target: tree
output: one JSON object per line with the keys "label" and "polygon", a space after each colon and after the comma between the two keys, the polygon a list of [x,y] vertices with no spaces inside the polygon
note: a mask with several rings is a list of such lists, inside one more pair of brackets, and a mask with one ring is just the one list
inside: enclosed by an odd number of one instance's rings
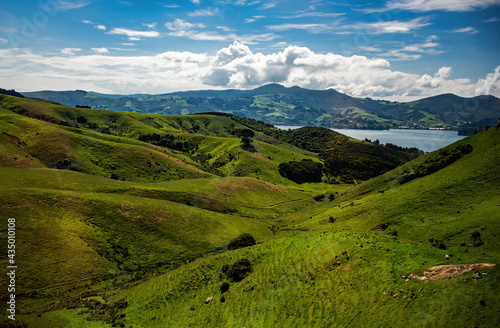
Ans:
{"label": "tree", "polygon": [[236,136],[241,137],[242,147],[245,148],[249,148],[251,145],[252,141],[251,137],[252,139],[255,135],[254,131],[250,129],[239,129],[234,132],[234,133]]}
{"label": "tree", "polygon": [[471,240],[472,238],[474,247],[476,247],[476,241],[477,241],[481,242],[481,235],[479,231],[474,231],[471,235]]}
{"label": "tree", "polygon": [[247,233],[243,233],[238,236],[229,242],[228,247],[229,250],[231,250],[254,245],[256,244],[256,242],[254,238],[251,234]]}

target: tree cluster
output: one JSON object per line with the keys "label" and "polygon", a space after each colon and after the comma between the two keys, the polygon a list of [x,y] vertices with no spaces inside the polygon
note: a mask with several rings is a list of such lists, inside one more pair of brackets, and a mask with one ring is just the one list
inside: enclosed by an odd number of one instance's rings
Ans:
{"label": "tree cluster", "polygon": [[323,174],[323,164],[313,161],[309,159],[305,159],[300,162],[295,161],[285,162],[279,164],[278,169],[280,175],[284,177],[297,183],[316,182],[321,182]]}
{"label": "tree cluster", "polygon": [[24,98],[25,97],[21,94],[15,91],[14,89],[8,90],[0,88],[0,94],[3,94],[13,96]]}
{"label": "tree cluster", "polygon": [[473,150],[472,146],[469,144],[461,144],[450,150],[446,149],[440,150],[437,155],[433,157],[429,157],[422,163],[412,172],[408,174],[403,175],[399,180],[401,184],[405,183],[414,179],[428,175],[438,171],[449,165],[453,163]]}
{"label": "tree cluster", "polygon": [[177,137],[170,134],[160,135],[156,133],[151,134],[146,134],[140,135],[138,139],[141,141],[168,148],[175,150],[186,152],[192,151],[197,149],[197,144],[190,142],[186,140],[181,137]]}

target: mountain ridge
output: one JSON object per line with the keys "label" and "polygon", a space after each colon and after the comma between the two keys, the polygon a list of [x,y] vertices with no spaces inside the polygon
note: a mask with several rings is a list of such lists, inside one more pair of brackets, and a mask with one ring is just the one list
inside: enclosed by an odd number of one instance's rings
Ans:
{"label": "mountain ridge", "polygon": [[356,128],[379,129],[397,128],[403,126],[410,128],[423,128],[436,127],[462,131],[465,134],[471,134],[474,128],[481,128],[489,124],[495,124],[500,114],[500,99],[490,95],[485,95],[467,98],[449,94],[438,95],[408,102],[397,102],[350,97],[333,89],[319,90],[305,89],[297,86],[287,87],[277,84],[268,84],[251,90],[230,89],[226,90],[195,90],[152,95],[139,94],[127,95],[108,95],[80,90],[72,91],[47,91],[27,92],[22,95],[55,101],[69,106],[84,105],[99,109],[162,114],[190,114],[219,111],[256,119],[272,124],[281,125],[308,125],[335,128]]}

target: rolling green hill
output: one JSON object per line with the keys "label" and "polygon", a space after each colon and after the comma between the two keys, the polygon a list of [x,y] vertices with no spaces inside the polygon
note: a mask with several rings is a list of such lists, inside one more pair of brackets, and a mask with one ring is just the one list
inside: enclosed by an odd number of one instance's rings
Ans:
{"label": "rolling green hill", "polygon": [[412,128],[442,127],[462,130],[465,133],[472,134],[473,130],[486,125],[493,119],[495,123],[500,115],[500,100],[492,96],[482,96],[467,98],[446,94],[405,103],[351,97],[331,89],[325,90],[310,90],[297,87],[287,88],[277,84],[270,84],[251,90],[209,90],[178,92],[159,95],[137,95],[125,96],[97,94],[80,90],[59,92],[51,91],[44,91],[24,93],[25,96],[47,99],[71,106],[84,105],[100,109],[165,114],[188,114],[218,111],[256,119],[272,124],[320,126],[338,128],[358,128],[379,129],[396,128],[403,125]]}
{"label": "rolling green hill", "polygon": [[[288,135],[278,139],[269,134],[271,127],[222,115],[166,116],[68,107],[36,100],[0,95],[0,196],[2,209],[1,250],[7,255],[7,218],[16,218],[17,308],[16,321],[34,327],[378,327],[495,327],[500,325],[500,254],[500,190],[498,164],[500,160],[500,124],[437,151],[421,156],[379,176],[356,185],[316,183],[297,184],[279,175],[278,166],[283,162],[309,160],[320,163],[312,134],[321,130],[303,131],[304,139]],[[228,243],[242,233],[250,233],[258,244],[228,251]],[[252,128],[255,133],[250,149],[243,147],[235,131]],[[346,142],[345,137],[324,135],[333,147]],[[6,275],[0,278],[2,302],[8,300]],[[305,143],[293,146],[285,142],[287,138]],[[7,257],[0,258],[0,266],[7,267]]]}

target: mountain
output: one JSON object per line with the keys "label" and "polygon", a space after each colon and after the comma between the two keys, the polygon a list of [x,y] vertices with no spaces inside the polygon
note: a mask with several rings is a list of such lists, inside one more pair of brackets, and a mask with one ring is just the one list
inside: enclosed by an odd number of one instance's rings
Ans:
{"label": "mountain", "polygon": [[46,99],[71,106],[84,105],[94,108],[121,111],[130,111],[161,114],[188,114],[219,111],[256,119],[272,124],[321,126],[339,128],[366,128],[375,129],[404,127],[415,128],[423,128],[436,127],[460,130],[464,126],[463,133],[471,134],[474,128],[484,127],[485,122],[495,124],[500,116],[500,99],[493,96],[482,96],[467,98],[446,94],[406,103],[383,101],[366,98],[354,98],[331,89],[325,90],[310,90],[297,87],[287,88],[278,84],[270,84],[251,90],[210,90],[178,92],[158,95],[134,95],[130,96],[106,95],[81,91],[66,91],[62,92],[46,91],[24,93],[25,96]]}
{"label": "mountain", "polygon": [[[50,102],[1,94],[0,99],[0,200],[2,211],[0,238],[6,243],[15,218],[15,257],[0,257],[0,266],[7,267],[11,258],[16,265],[16,326],[43,327],[378,327],[496,327],[500,321],[500,240],[499,209],[500,199],[500,123],[435,152],[417,157],[372,179],[354,183],[296,183],[280,175],[279,165],[292,162],[326,164],[318,152],[327,151],[332,155],[357,154],[361,143],[363,156],[349,160],[355,166],[374,152],[373,162],[390,158],[394,153],[379,154],[386,148],[354,140],[318,126],[280,132],[261,122],[226,114],[180,115],[171,116],[68,107]],[[11,300],[8,275],[0,276],[2,302]],[[12,326],[4,310],[0,318],[1,326]],[[242,139],[254,132],[248,147]],[[240,248],[229,247],[243,240]]]}

